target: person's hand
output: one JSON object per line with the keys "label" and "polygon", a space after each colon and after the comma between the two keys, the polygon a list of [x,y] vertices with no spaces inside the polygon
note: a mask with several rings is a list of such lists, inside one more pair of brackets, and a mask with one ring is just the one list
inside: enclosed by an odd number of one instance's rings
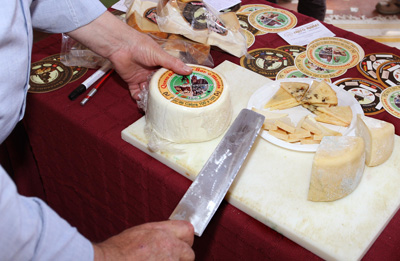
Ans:
{"label": "person's hand", "polygon": [[89,24],[70,32],[69,35],[89,48],[93,51],[110,60],[113,64],[117,72],[128,85],[131,94],[134,99],[139,99],[138,95],[141,89],[148,80],[149,75],[161,67],[173,70],[176,74],[186,75],[190,74],[192,69],[180,60],[168,54],[150,37],[135,30],[108,12],[105,13]]}
{"label": "person's hand", "polygon": [[194,230],[192,225],[186,221],[172,220],[167,221],[143,224],[126,230],[117,235],[110,238],[102,243],[94,244],[95,261],[110,260],[147,260],[145,261],[154,260],[194,260],[195,254],[191,247],[194,240]]}

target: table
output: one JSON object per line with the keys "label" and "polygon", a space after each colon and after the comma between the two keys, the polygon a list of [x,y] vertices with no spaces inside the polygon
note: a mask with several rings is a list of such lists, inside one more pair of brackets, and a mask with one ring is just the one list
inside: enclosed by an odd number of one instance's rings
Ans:
{"label": "table", "polygon": [[[190,181],[166,166],[121,139],[121,131],[143,115],[129,95],[127,85],[115,74],[107,80],[95,98],[83,107],[79,104],[80,100],[71,102],[67,95],[95,70],[90,70],[80,81],[74,82],[54,92],[28,95],[26,115],[23,122],[6,142],[4,148],[9,157],[1,157],[13,174],[19,190],[23,194],[39,196],[45,200],[50,206],[88,238],[94,241],[100,241],[131,226],[145,222],[166,220],[189,186]],[[224,201],[201,238],[196,238],[194,245],[197,260],[321,260],[317,256],[227,203]],[[364,257],[365,260],[398,260],[400,256],[400,213],[397,213]],[[392,48],[327,24],[324,25],[338,36],[357,42],[364,48],[366,54],[376,52],[388,52],[400,55],[400,50]],[[53,35],[34,45],[33,52],[33,62],[60,52],[61,40],[60,35]],[[255,43],[250,49],[265,47],[274,48],[288,44],[276,34],[269,34],[257,37]],[[212,49],[212,55],[216,66],[226,60],[239,64],[239,59]],[[384,112],[373,116],[394,123],[396,127],[396,134],[400,135],[400,120]],[[298,19],[298,26],[310,22],[314,19],[294,12]],[[352,68],[342,77],[362,77],[356,68]],[[259,3],[262,1],[248,0],[241,3]]]}

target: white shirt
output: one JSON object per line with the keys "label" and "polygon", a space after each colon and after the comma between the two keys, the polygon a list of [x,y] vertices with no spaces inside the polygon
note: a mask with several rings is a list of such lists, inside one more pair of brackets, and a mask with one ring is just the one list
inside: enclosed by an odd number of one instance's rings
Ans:
{"label": "white shirt", "polygon": [[[33,37],[32,27],[52,33],[68,32],[87,24],[102,14],[107,9],[97,0],[2,0],[0,11],[0,144],[4,141],[24,114],[26,97],[28,88]],[[0,260],[93,260],[93,249],[91,243],[52,210],[41,199],[23,197],[17,193],[15,185],[0,165]]]}

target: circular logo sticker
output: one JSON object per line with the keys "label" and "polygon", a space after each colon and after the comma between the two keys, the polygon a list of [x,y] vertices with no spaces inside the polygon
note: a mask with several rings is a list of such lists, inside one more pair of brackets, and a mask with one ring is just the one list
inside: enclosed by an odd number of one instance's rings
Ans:
{"label": "circular logo sticker", "polygon": [[270,9],[271,7],[272,6],[261,4],[249,4],[245,5],[242,5],[237,12],[238,13],[245,14],[249,14],[255,11],[262,9]]}
{"label": "circular logo sticker", "polygon": [[[276,79],[277,80],[288,78],[315,78],[305,74],[297,69],[296,66],[290,66],[283,69],[277,74]],[[331,80],[329,79],[317,79],[319,80],[323,80],[327,82],[331,83]]]}
{"label": "circular logo sticker", "polygon": [[[70,67],[73,71],[73,75],[70,81],[71,82],[73,82],[79,79],[84,75],[85,75],[88,70],[89,69],[85,67],[75,66],[70,66]],[[41,60],[55,60],[60,61],[60,54],[56,54],[44,58]]]}
{"label": "circular logo sticker", "polygon": [[400,85],[400,61],[389,61],[381,64],[377,69],[377,75],[378,79],[384,86],[389,87]]}
{"label": "circular logo sticker", "polygon": [[348,70],[341,70],[327,69],[316,65],[310,61],[307,57],[306,52],[303,52],[296,56],[295,60],[295,64],[298,69],[305,74],[315,78],[319,78],[328,79],[337,77],[342,75]]}
{"label": "circular logo sticker", "polygon": [[292,55],[293,59],[294,58],[298,57],[296,56],[305,51],[306,51],[306,47],[302,46],[294,45],[288,45],[284,46],[281,46],[275,49],[279,50],[284,51]]}
{"label": "circular logo sticker", "polygon": [[217,101],[223,92],[224,86],[222,78],[216,73],[206,68],[193,66],[192,74],[188,75],[178,75],[171,71],[167,71],[160,77],[158,85],[159,90],[163,97],[178,105],[179,105],[191,108],[198,108],[207,106]]}
{"label": "circular logo sticker", "polygon": [[73,71],[70,67],[65,65],[59,61],[55,60],[42,60],[31,64],[31,69],[29,81],[30,87],[28,92],[35,93],[43,93],[53,91],[62,87],[66,85],[71,80],[73,75]]}
{"label": "circular logo sticker", "polygon": [[357,46],[350,42],[343,39],[331,37],[327,37],[323,38],[320,38],[311,42],[307,47],[307,52],[306,50],[307,57],[310,61],[318,66],[329,69],[341,70],[350,68],[355,66],[358,64],[360,57],[359,51]]}
{"label": "circular logo sticker", "polygon": [[278,72],[284,68],[288,66],[294,65],[294,60],[292,56],[288,53],[279,50],[267,48],[261,48],[259,49],[255,49],[248,52],[249,56],[243,56],[240,61],[241,66],[267,77],[271,78],[275,78]]}
{"label": "circular logo sticker", "polygon": [[381,101],[386,111],[392,115],[398,118],[400,118],[400,86],[393,86],[393,87],[385,89],[382,94],[381,99]]}
{"label": "circular logo sticker", "polygon": [[383,106],[381,102],[381,96],[384,88],[380,86],[375,82],[368,80],[356,78],[349,78],[347,79],[343,79],[335,82],[334,84],[343,89],[351,93],[354,97],[360,104],[363,110],[366,115],[372,115],[380,113],[384,111]]}
{"label": "circular logo sticker", "polygon": [[253,34],[254,36],[258,31],[259,33],[259,30],[252,26],[248,21],[248,16],[244,14],[236,14],[237,18],[238,18],[239,24],[241,28],[247,30]]}
{"label": "circular logo sticker", "polygon": [[262,31],[274,33],[281,32],[293,28],[297,23],[297,19],[295,15],[288,11],[282,9],[274,8],[270,8],[268,9],[261,9],[253,12],[249,15],[248,19],[250,24],[254,27]]}
{"label": "circular logo sticker", "polygon": [[252,33],[248,31],[243,29],[244,30],[242,30],[246,39],[246,44],[248,49],[249,48],[253,45],[255,41],[255,37]]}
{"label": "circular logo sticker", "polygon": [[372,53],[367,55],[360,61],[360,62],[357,66],[358,71],[364,76],[369,79],[375,81],[379,82],[379,80],[377,76],[377,70],[378,68],[381,64],[389,61],[400,60],[400,57],[396,55],[388,53]]}

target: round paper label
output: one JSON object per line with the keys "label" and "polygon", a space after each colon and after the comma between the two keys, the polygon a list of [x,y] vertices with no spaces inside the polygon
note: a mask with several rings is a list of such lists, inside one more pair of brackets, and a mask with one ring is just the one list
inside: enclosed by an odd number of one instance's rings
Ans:
{"label": "round paper label", "polygon": [[381,101],[386,111],[392,115],[398,118],[400,118],[400,86],[394,86],[392,87],[384,90],[381,97]]}
{"label": "round paper label", "polygon": [[379,80],[377,76],[377,68],[383,63],[390,61],[396,60],[400,60],[400,57],[396,55],[388,53],[372,53],[365,56],[358,65],[357,67],[358,71],[364,75],[367,78],[371,80],[379,82]]}
{"label": "round paper label", "polygon": [[315,78],[321,78],[328,79],[337,77],[342,75],[348,70],[341,70],[327,69],[316,65],[310,61],[307,57],[306,52],[303,52],[296,56],[295,60],[295,64],[298,69],[305,74]]}
{"label": "round paper label", "polygon": [[384,86],[389,87],[400,85],[400,61],[389,61],[381,64],[377,69],[377,73],[378,79]]}
{"label": "round paper label", "polygon": [[278,72],[284,68],[288,66],[294,65],[294,60],[292,56],[288,53],[279,50],[267,48],[261,48],[259,49],[255,49],[248,52],[251,57],[247,57],[245,56],[241,58],[240,62],[241,66],[260,74],[270,78],[275,78]]}
{"label": "round paper label", "polygon": [[29,88],[28,92],[35,93],[43,93],[53,91],[62,87],[66,85],[71,80],[73,75],[73,71],[70,67],[65,65],[59,61],[55,60],[42,60],[31,64],[31,69],[29,81],[30,88]]}
{"label": "round paper label", "polygon": [[288,11],[282,9],[274,8],[267,9],[263,9],[255,11],[250,14],[248,19],[250,24],[256,28],[263,31],[268,32],[275,33],[285,31],[294,27],[297,23],[297,19],[295,15]]}
{"label": "round paper label", "polygon": [[312,41],[307,47],[306,53],[309,60],[318,66],[329,69],[333,69],[340,70],[347,69],[353,67],[357,65],[360,59],[360,55],[358,47],[351,42],[347,41],[343,39],[331,37],[325,37]]}
{"label": "round paper label", "polygon": [[340,80],[334,83],[334,84],[343,89],[351,93],[354,97],[360,104],[363,110],[365,115],[372,115],[380,113],[384,111],[383,106],[381,102],[381,96],[384,88],[380,86],[375,82],[368,80],[356,78],[349,78],[347,79]]}

